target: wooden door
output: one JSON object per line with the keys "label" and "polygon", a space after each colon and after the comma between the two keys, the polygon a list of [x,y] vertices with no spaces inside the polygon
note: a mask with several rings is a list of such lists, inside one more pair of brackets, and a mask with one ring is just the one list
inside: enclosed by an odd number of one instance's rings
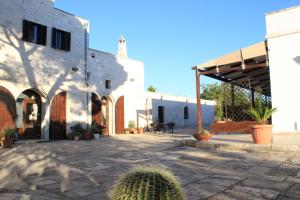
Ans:
{"label": "wooden door", "polygon": [[62,92],[58,94],[57,94],[52,101],[50,111],[50,136],[49,138],[53,140],[57,140],[66,139],[66,92]]}
{"label": "wooden door", "polygon": [[158,123],[164,123],[164,106],[158,106]]}
{"label": "wooden door", "polygon": [[4,127],[8,127],[15,128],[16,107],[15,101],[13,95],[5,88],[0,86],[0,132]]}
{"label": "wooden door", "polygon": [[102,120],[102,110],[101,101],[98,96],[94,93],[92,93],[92,123],[96,123],[99,126],[101,126]]}
{"label": "wooden door", "polygon": [[116,119],[116,133],[119,134],[123,134],[124,132],[124,96],[123,96],[119,97],[119,98],[116,103],[116,113],[115,111]]}
{"label": "wooden door", "polygon": [[22,103],[23,113],[23,122],[22,129],[20,132],[20,137],[23,139],[40,139],[41,137],[41,101],[38,99],[24,99]]}

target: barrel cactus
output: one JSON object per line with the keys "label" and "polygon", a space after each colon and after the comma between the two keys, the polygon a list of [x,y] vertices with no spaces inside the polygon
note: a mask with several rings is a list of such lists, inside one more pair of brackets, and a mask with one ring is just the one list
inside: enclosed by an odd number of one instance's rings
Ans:
{"label": "barrel cactus", "polygon": [[131,170],[120,179],[115,186],[112,192],[112,199],[115,200],[177,200],[186,200],[181,184],[177,180],[175,176],[169,171],[165,169],[157,167],[151,166],[140,166],[142,167],[137,167]]}

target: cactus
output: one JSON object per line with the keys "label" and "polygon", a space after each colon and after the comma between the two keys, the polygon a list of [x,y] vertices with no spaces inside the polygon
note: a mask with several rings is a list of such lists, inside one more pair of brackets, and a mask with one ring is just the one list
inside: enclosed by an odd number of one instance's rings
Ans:
{"label": "cactus", "polygon": [[115,186],[112,192],[112,200],[155,200],[159,199],[164,200],[184,200],[186,199],[182,188],[180,184],[172,173],[165,169],[151,166],[141,166],[143,167],[138,167],[131,170],[120,179]]}

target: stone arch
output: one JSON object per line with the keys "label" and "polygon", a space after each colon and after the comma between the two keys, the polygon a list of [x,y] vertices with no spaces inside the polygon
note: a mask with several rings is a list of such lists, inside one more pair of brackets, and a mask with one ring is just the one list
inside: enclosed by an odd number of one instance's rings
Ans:
{"label": "stone arch", "polygon": [[30,89],[27,89],[20,93],[16,101],[17,119],[17,126],[19,129],[19,133],[21,138],[24,139],[40,139],[41,137],[41,133],[42,111],[42,93],[40,93],[38,89],[34,88]]}
{"label": "stone arch", "polygon": [[67,92],[65,91],[59,93],[54,96],[51,102],[50,111],[50,121],[49,134],[49,138],[54,140],[65,139],[66,139],[66,107],[67,102],[66,98],[67,96]]}
{"label": "stone arch", "polygon": [[10,91],[4,87],[0,86],[0,132],[3,128],[7,127],[11,128],[15,128],[16,126],[15,120],[17,115],[16,110],[16,105],[14,97]]}
{"label": "stone arch", "polygon": [[124,132],[124,125],[125,127],[124,122],[125,124],[124,116],[125,118],[124,113],[125,115],[124,110],[124,96],[120,96],[122,97],[119,97],[116,103],[115,108],[115,121],[116,133],[119,134],[123,134]]}
{"label": "stone arch", "polygon": [[103,125],[102,123],[103,119],[102,114],[102,108],[101,99],[97,94],[93,92],[91,96],[92,110],[91,108],[92,116],[92,124],[98,124],[96,125],[101,126]]}
{"label": "stone arch", "polygon": [[103,125],[106,127],[103,134],[107,136],[113,133],[114,126],[113,125],[113,98],[110,96],[103,96],[101,99],[103,121]]}

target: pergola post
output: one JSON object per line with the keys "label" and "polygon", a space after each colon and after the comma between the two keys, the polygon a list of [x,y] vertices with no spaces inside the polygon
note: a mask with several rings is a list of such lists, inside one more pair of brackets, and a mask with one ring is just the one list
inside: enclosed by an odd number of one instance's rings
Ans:
{"label": "pergola post", "polygon": [[200,87],[200,74],[198,70],[199,69],[195,69],[196,81],[196,87],[197,103],[197,126],[200,130],[202,127],[202,117],[201,104]]}

